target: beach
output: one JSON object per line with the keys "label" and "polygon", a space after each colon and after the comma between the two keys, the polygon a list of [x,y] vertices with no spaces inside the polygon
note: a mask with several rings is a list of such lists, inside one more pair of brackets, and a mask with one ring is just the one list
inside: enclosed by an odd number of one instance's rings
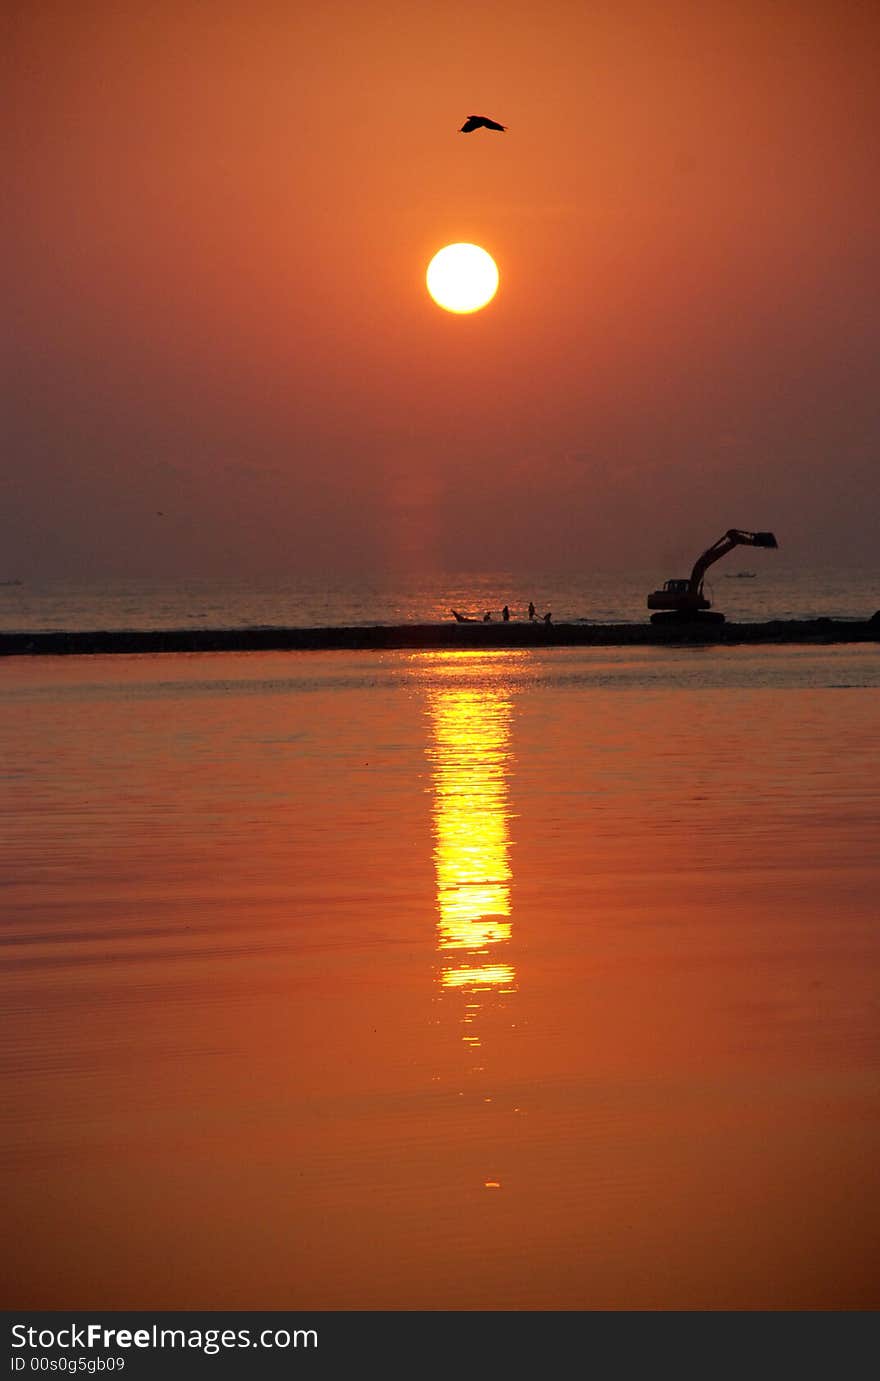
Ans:
{"label": "beach", "polygon": [[1,1133],[11,1252],[4,1292],[11,1308],[395,1310],[876,1309],[880,1250],[876,854],[879,662],[874,644],[818,646],[564,647],[8,657],[2,662],[4,1098]]}

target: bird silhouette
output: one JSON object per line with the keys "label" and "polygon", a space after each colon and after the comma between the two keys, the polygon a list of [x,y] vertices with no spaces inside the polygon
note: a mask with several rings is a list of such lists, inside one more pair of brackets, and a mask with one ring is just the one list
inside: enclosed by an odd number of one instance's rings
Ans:
{"label": "bird silhouette", "polygon": [[504,132],[507,127],[486,117],[475,115],[470,115],[458,132],[469,133],[482,127],[492,130]]}

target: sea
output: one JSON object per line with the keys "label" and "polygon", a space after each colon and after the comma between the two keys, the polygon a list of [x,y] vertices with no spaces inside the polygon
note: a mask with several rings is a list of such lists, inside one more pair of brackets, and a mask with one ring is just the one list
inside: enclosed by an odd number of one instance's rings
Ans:
{"label": "sea", "polygon": [[[846,642],[823,646],[776,645],[35,656],[0,658],[0,1154],[7,1235],[1,1284],[8,1308],[99,1310],[875,1310],[880,1302],[880,771],[880,645]],[[205,582],[0,586],[5,629],[293,626],[443,620],[449,609],[552,608],[554,619],[643,620],[647,579],[518,580],[501,574],[400,585],[245,587]],[[871,615],[880,601],[869,576],[789,576],[765,571],[714,581],[715,603],[732,619]]]}
{"label": "sea", "polygon": [[[259,582],[216,578],[49,580],[0,580],[0,631],[294,627],[322,627],[421,624],[449,621],[452,609],[479,619],[488,611],[498,621],[506,604],[513,619],[526,618],[530,601],[540,618],[549,610],[554,622],[642,623],[647,620],[646,596],[663,582],[655,571],[585,572],[579,575],[507,571],[461,573],[451,576],[326,579],[313,577]],[[713,606],[735,622],[824,617],[858,620],[871,616],[880,606],[880,570],[795,570],[766,561],[749,563],[736,551],[725,564],[729,568],[704,583]]]}

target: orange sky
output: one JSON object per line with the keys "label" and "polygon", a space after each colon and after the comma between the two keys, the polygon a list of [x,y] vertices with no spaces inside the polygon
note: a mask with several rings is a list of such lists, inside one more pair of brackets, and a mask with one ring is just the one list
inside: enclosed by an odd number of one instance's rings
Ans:
{"label": "orange sky", "polygon": [[[14,0],[3,9],[3,144],[13,192],[5,235],[9,361],[0,515],[4,576],[189,573],[263,575],[518,565],[572,570],[691,556],[730,525],[775,530],[789,563],[876,559],[880,241],[880,9],[875,4],[624,0],[551,4],[281,3]],[[494,303],[473,317],[449,317],[427,298],[423,270],[438,247],[461,238],[485,245],[502,271]],[[456,133],[468,113],[486,113],[510,126],[506,135]]]}

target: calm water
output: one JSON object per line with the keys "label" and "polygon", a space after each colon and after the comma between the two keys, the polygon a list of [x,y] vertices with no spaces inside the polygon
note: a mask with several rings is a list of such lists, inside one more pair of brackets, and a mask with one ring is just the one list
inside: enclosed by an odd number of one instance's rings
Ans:
{"label": "calm water", "polygon": [[[449,578],[362,582],[306,580],[269,585],[201,580],[165,581],[59,582],[0,584],[0,631],[282,626],[348,626],[449,621],[452,608],[481,617],[488,608],[497,620],[508,603],[513,618],[525,618],[530,599],[540,615],[549,609],[557,623],[585,619],[592,622],[647,622],[646,596],[669,576],[688,576],[690,567],[618,573],[594,572],[577,577],[515,572],[481,572]],[[715,607],[733,621],[821,617],[863,619],[880,608],[880,571],[793,571],[778,560],[775,553],[738,547],[711,571],[705,587]]]}
{"label": "calm water", "polygon": [[4,1287],[9,1306],[424,1309],[877,1308],[880,1271],[880,1039],[877,831],[880,814],[880,650],[839,648],[555,650],[538,653],[269,654],[4,660],[0,666],[4,1189],[13,1251]]}

